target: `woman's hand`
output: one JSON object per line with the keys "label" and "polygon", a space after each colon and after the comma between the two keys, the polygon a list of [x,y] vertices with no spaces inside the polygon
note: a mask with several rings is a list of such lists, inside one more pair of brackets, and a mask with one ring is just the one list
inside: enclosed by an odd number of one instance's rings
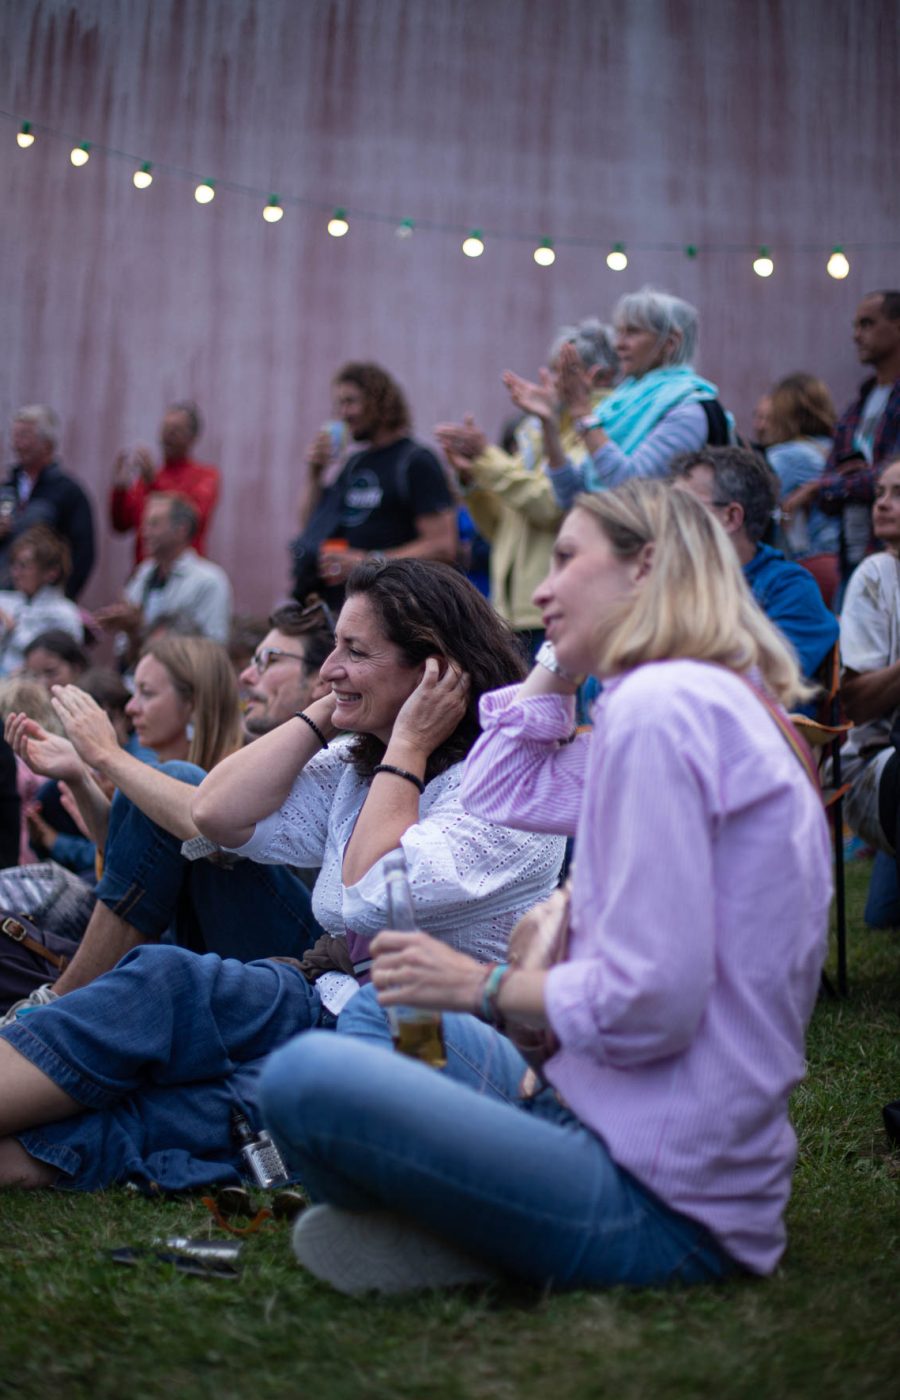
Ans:
{"label": "woman's hand", "polygon": [[573,344],[567,343],[560,348],[558,360],[558,371],[557,384],[560,398],[567,408],[572,418],[579,418],[587,415],[591,409],[591,393],[592,383],[590,371],[586,369]]}
{"label": "woman's hand", "polygon": [[383,930],[370,944],[373,953],[372,980],[382,1006],[407,1005],[424,1009],[472,1012],[479,1007],[487,969],[472,958],[449,947],[427,934]]}
{"label": "woman's hand", "polygon": [[820,479],[816,478],[797,487],[784,498],[781,503],[782,515],[787,518],[796,513],[807,509],[814,504],[819,492],[821,484]]}
{"label": "woman's hand", "polygon": [[115,731],[108,716],[92,697],[75,685],[64,685],[51,686],[51,702],[80,758],[90,767],[101,771],[109,757],[118,753],[119,745]]}
{"label": "woman's hand", "polygon": [[77,783],[84,775],[84,766],[74,746],[64,737],[50,734],[39,724],[23,714],[13,714],[7,717],[5,728],[5,737],[17,756],[21,758],[36,775]]}
{"label": "woman's hand", "polygon": [[403,704],[394,723],[389,746],[407,746],[428,757],[451,735],[465,714],[469,699],[470,679],[453,661],[431,657],[426,660],[423,676],[419,684]]}
{"label": "woman's hand", "polygon": [[35,802],[26,808],[25,815],[28,831],[30,844],[34,847],[44,850],[51,855],[59,833],[42,817],[40,803]]}
{"label": "woman's hand", "polygon": [[472,464],[487,448],[487,436],[476,424],[472,415],[467,414],[462,424],[444,423],[437,425],[434,431],[435,437],[449,463],[465,485],[472,480]]}
{"label": "woman's hand", "polygon": [[502,380],[514,404],[524,412],[538,417],[542,422],[555,421],[557,414],[557,396],[553,378],[548,369],[542,367],[539,371],[539,382],[536,384],[521,377],[510,371],[503,372]]}

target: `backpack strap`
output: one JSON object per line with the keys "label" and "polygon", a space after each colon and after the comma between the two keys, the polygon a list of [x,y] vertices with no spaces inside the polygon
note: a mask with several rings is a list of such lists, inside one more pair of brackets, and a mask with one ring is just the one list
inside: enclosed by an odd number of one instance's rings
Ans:
{"label": "backpack strap", "polygon": [[730,443],[730,433],[727,417],[718,399],[705,399],[699,401],[707,419],[707,446],[724,446]]}
{"label": "backpack strap", "polygon": [[738,676],[766,709],[777,726],[786,742],[803,768],[816,791],[821,792],[817,767],[810,748],[785,711],[779,706],[759,687],[745,675]]}

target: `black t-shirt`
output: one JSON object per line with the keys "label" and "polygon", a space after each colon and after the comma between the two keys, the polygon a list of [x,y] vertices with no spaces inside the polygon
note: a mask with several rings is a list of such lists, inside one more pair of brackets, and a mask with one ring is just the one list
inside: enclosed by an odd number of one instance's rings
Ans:
{"label": "black t-shirt", "polygon": [[340,516],[335,535],[345,538],[351,547],[368,551],[387,550],[410,542],[418,536],[415,522],[418,517],[437,513],[453,506],[452,496],[440,463],[430,450],[405,437],[383,448],[364,450],[349,460],[336,484],[340,492]]}

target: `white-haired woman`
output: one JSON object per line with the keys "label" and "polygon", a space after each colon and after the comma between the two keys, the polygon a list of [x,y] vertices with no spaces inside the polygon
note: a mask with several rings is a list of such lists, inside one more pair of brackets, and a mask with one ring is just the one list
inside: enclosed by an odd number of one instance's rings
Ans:
{"label": "white-haired woman", "polygon": [[[531,595],[545,573],[562,512],[547,479],[544,440],[540,418],[528,417],[516,426],[514,454],[489,444],[486,435],[469,417],[462,423],[438,424],[434,433],[457,477],[476,528],[490,544],[490,599],[502,618],[515,630],[530,657],[543,640],[539,614]],[[559,329],[548,350],[548,368],[539,372],[562,451],[577,465],[588,455],[575,426],[575,414],[565,395],[569,387],[594,410],[602,404],[618,371],[612,328],[591,317]],[[562,382],[560,369],[564,358],[578,369]],[[508,371],[502,376],[515,401],[513,386],[519,378]]]}
{"label": "white-haired woman", "polygon": [[541,419],[544,429],[548,472],[558,504],[568,509],[579,490],[601,491],[633,477],[663,477],[675,455],[709,444],[722,445],[731,440],[732,424],[719,403],[717,386],[697,375],[692,366],[698,339],[698,313],[688,302],[649,286],[621,298],[614,311],[617,353],[624,378],[614,391],[595,409],[579,366],[571,352],[564,348],[560,356],[560,381],[586,450],[584,461],[579,465],[558,438],[545,382],[536,385],[512,376],[507,382],[515,402]]}
{"label": "white-haired woman", "polygon": [[[767,1275],[780,1259],[796,1143],[788,1117],[788,1096],[804,1072],[804,1030],[815,1001],[825,947],[830,890],[830,847],[820,799],[778,706],[804,693],[795,659],[748,594],[729,538],[700,502],[657,482],[635,482],[580,500],[561,526],[549,575],[535,593],[554,647],[523,684],[491,693],[481,700],[482,736],[466,763],[462,797],[469,810],[493,821],[577,836],[567,954],[547,972],[501,964],[487,969],[422,933],[383,932],[373,941],[373,984],[344,1011],[336,1037],[316,1032],[288,1044],[269,1061],[260,1087],[265,1118],[319,1206],[305,1214],[294,1238],[299,1260],[346,1292],[401,1289],[505,1273],[555,1287],[710,1281],[743,1271]],[[449,1064],[441,1074],[392,1052],[382,1007],[396,1004],[442,1009]],[[550,1032],[543,1091],[524,1103],[517,1090],[525,1065],[503,1028]],[[574,678],[590,670],[605,680],[592,730],[572,742]]]}

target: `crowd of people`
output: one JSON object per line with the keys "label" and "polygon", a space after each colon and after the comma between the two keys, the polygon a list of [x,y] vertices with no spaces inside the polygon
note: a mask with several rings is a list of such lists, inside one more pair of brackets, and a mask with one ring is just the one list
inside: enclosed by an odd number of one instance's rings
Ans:
{"label": "crowd of people", "polygon": [[[503,374],[516,416],[498,447],[469,416],[434,429],[441,457],[414,439],[403,390],[381,366],[350,361],[334,376],[335,419],[315,438],[290,561],[292,594],[263,622],[233,618],[230,579],[206,554],[220,474],[191,456],[202,424],[195,404],[172,404],[161,425],[162,466],[144,450],[115,459],[110,525],[136,534],[135,568],[119,601],[88,615],[77,604],[94,556],[90,505],[56,460],[58,424],[48,408],[23,409],[14,423],[15,463],[0,501],[0,708],[1,912],[69,941],[60,966],[37,960],[30,992],[0,1001],[0,1185],[91,1190],[129,1181],[148,1192],[240,1183],[244,1168],[232,1110],[274,1137],[289,1173],[313,1198],[293,1232],[299,1262],[344,1292],[393,1291],[510,1276],[557,1287],[704,1281],[771,1272],[782,1255],[795,1145],[788,1114],[826,951],[832,854],[814,767],[787,714],[813,711],[840,644],[850,823],[880,856],[880,906],[900,923],[900,391],[900,292],[867,295],[853,323],[858,353],[874,375],[840,419],[825,385],[808,372],[785,376],[760,399],[748,443],[715,385],[695,372],[698,314],[682,300],[648,287],[621,299],[608,326],[594,317],[560,329],[536,378]],[[433,1068],[393,1049],[395,1008],[442,1013],[442,1067]],[[389,864],[401,851],[418,931],[391,929]],[[465,577],[478,538],[491,555],[487,577]],[[115,636],[109,667],[89,665],[102,631]]]}

